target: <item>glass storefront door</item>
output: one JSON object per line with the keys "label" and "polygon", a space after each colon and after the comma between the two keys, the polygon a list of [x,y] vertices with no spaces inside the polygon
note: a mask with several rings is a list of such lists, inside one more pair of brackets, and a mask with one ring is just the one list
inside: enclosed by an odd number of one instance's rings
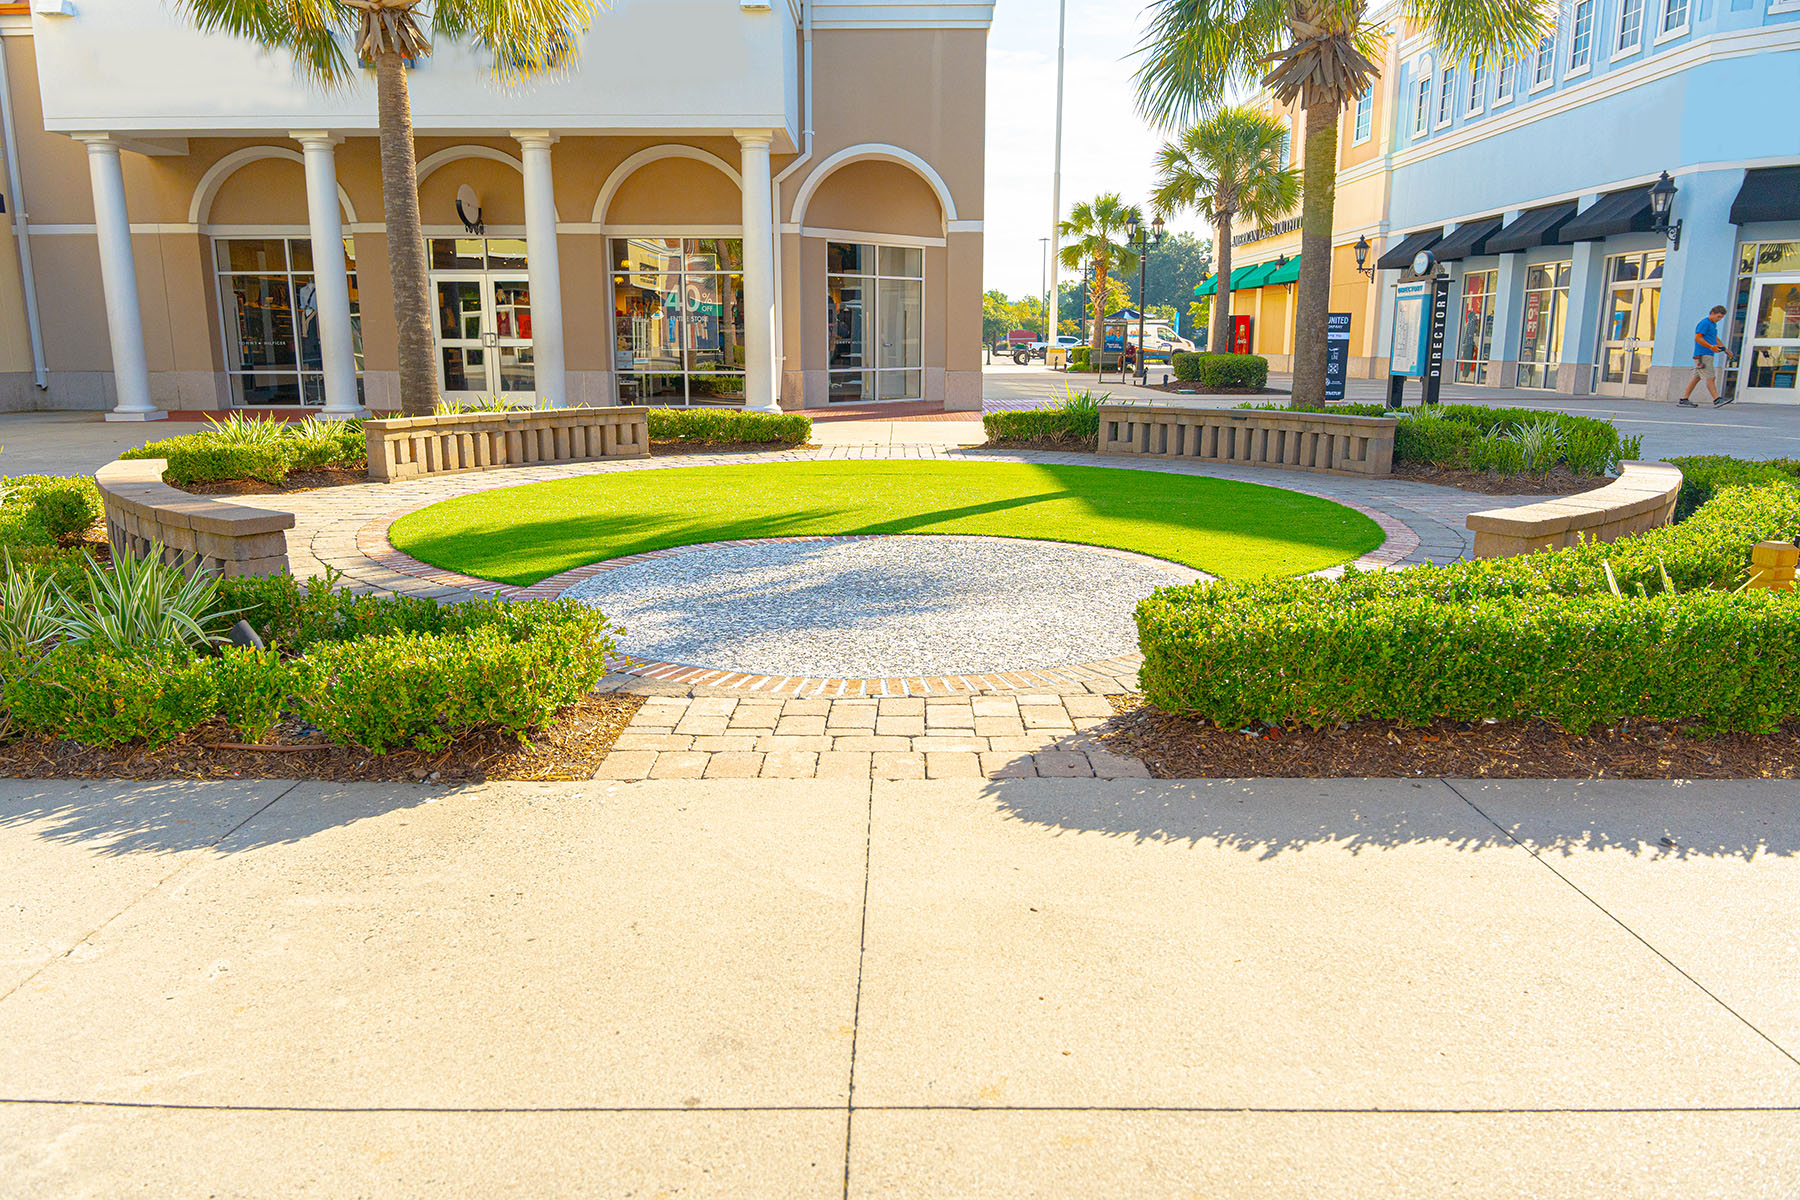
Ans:
{"label": "glass storefront door", "polygon": [[833,402],[923,398],[923,249],[912,247],[830,242],[827,248],[827,331],[828,399]]}
{"label": "glass storefront door", "polygon": [[519,407],[536,403],[535,368],[532,349],[530,294],[524,243],[520,238],[431,238],[428,243],[439,393],[445,400],[465,402],[492,398],[503,399]]}
{"label": "glass storefront door", "polygon": [[1597,391],[1606,395],[1644,397],[1660,307],[1660,290],[1665,256],[1662,250],[1609,257],[1607,261],[1607,289],[1600,337]]}
{"label": "glass storefront door", "polygon": [[524,406],[535,402],[535,371],[532,352],[529,283],[525,276],[494,273],[434,272],[432,278],[436,320],[439,395],[448,400],[469,401],[495,396]]}
{"label": "glass storefront door", "polygon": [[1793,404],[1800,403],[1800,325],[1800,274],[1757,276],[1751,296],[1738,379],[1738,396],[1743,400]]}
{"label": "glass storefront door", "polygon": [[1457,383],[1485,384],[1491,354],[1498,270],[1467,271],[1463,277],[1454,377]]}
{"label": "glass storefront door", "polygon": [[1557,383],[1557,370],[1562,358],[1562,343],[1570,282],[1571,263],[1565,261],[1530,266],[1527,273],[1516,381],[1520,388],[1554,388]]}

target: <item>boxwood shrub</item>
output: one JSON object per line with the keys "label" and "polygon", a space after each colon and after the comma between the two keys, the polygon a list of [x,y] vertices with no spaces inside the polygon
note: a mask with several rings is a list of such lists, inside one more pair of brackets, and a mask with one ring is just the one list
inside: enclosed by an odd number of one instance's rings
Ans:
{"label": "boxwood shrub", "polygon": [[[1627,717],[1693,721],[1706,728],[1763,732],[1800,715],[1800,601],[1793,592],[1734,592],[1756,542],[1800,535],[1800,487],[1777,485],[1725,488],[1688,521],[1624,540],[1526,556],[1386,572],[1348,572],[1338,580],[1303,579],[1160,589],[1137,608],[1145,695],[1164,709],[1232,724],[1255,720],[1320,726],[1367,717],[1421,723],[1440,716],[1458,719],[1541,717],[1573,730]],[[1623,594],[1614,595],[1605,570],[1609,564]]]}
{"label": "boxwood shrub", "polygon": [[1782,458],[1764,461],[1749,461],[1723,456],[1687,456],[1668,459],[1683,472],[1683,487],[1678,497],[1675,520],[1683,521],[1712,498],[1721,487],[1773,483],[1800,484],[1800,460]]}
{"label": "boxwood shrub", "polygon": [[1099,432],[1099,405],[1110,399],[1110,394],[1095,396],[1089,390],[1072,394],[1061,403],[1049,408],[989,413],[983,416],[983,427],[989,441],[996,443],[1019,442],[1053,442],[1079,446],[1096,446]]}
{"label": "boxwood shrub", "polygon": [[13,719],[28,732],[66,737],[100,747],[138,740],[152,746],[164,744],[211,717],[217,709],[217,691],[208,662],[165,650],[118,655],[76,643],[62,644],[34,663],[7,663],[4,699]]}
{"label": "boxwood shrub", "polygon": [[721,408],[651,408],[646,416],[651,443],[720,444],[803,444],[810,439],[812,419],[801,413],[763,413]]}
{"label": "boxwood shrub", "polygon": [[121,459],[163,458],[168,461],[163,481],[176,486],[251,479],[271,484],[281,484],[290,471],[337,467],[355,469],[366,465],[366,436],[359,421],[310,421],[282,435],[259,441],[240,441],[213,429],[161,439],[121,453]]}
{"label": "boxwood shrub", "polygon": [[1176,352],[1172,357],[1175,379],[1186,382],[1197,382],[1207,387],[1260,389],[1266,386],[1268,373],[1268,359],[1255,355],[1219,354],[1200,352]]}

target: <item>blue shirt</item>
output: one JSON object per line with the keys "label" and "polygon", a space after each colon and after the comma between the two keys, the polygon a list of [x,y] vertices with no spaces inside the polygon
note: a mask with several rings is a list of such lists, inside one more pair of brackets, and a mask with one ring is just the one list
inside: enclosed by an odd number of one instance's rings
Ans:
{"label": "blue shirt", "polygon": [[1709,316],[1702,319],[1697,325],[1695,331],[1694,357],[1710,359],[1714,352],[1711,347],[1719,344],[1719,330],[1716,322]]}

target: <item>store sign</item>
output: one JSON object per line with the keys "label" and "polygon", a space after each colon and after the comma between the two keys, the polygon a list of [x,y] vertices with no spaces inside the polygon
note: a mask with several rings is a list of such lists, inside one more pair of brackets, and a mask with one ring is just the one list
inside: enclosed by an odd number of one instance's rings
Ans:
{"label": "store sign", "polygon": [[1346,381],[1351,322],[1351,313],[1329,313],[1327,324],[1327,350],[1325,388],[1325,398],[1328,402],[1345,399],[1346,391]]}
{"label": "store sign", "polygon": [[1524,339],[1534,343],[1538,336],[1543,293],[1533,291],[1526,294],[1524,330]]}
{"label": "store sign", "polygon": [[1390,355],[1390,375],[1420,379],[1425,375],[1429,318],[1427,310],[1432,288],[1431,282],[1426,279],[1400,284],[1396,289],[1393,324],[1393,339]]}

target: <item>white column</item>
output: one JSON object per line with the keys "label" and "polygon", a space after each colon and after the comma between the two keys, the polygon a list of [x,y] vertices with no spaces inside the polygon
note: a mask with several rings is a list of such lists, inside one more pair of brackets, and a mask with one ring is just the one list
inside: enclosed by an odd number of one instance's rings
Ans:
{"label": "white column", "polygon": [[550,148],[556,137],[542,131],[513,133],[521,148],[532,329],[532,347],[538,401],[543,408],[562,408],[568,403],[557,226]]}
{"label": "white column", "polygon": [[105,415],[108,421],[141,421],[162,419],[167,416],[151,399],[135,268],[119,145],[107,134],[80,137],[88,148],[97,237],[117,399],[116,407]]}
{"label": "white column", "polygon": [[734,130],[741,147],[743,260],[745,285],[746,350],[746,410],[780,412],[774,368],[775,326],[774,244],[770,162],[771,131],[765,130]]}
{"label": "white column", "polygon": [[358,396],[354,345],[334,149],[341,138],[321,131],[293,132],[303,150],[313,264],[315,316],[321,349],[326,404],[321,415],[332,420],[366,416]]}

